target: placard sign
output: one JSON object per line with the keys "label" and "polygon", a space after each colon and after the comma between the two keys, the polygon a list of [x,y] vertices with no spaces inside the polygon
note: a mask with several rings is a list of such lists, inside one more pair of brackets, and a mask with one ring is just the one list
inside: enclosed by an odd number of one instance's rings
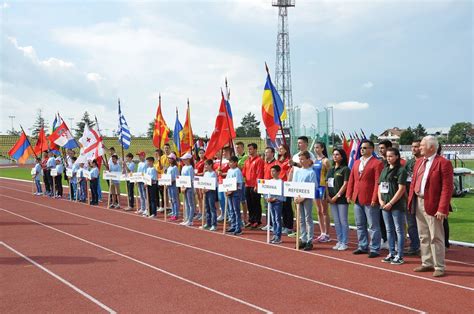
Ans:
{"label": "placard sign", "polygon": [[214,190],[216,189],[216,178],[209,177],[195,176],[194,179],[194,186],[199,189]]}
{"label": "placard sign", "polygon": [[178,187],[187,188],[191,188],[191,177],[189,176],[178,176],[176,179],[176,186]]}
{"label": "placard sign", "polygon": [[300,197],[310,199],[314,199],[315,195],[315,183],[303,182],[284,182],[284,196],[287,197]]}
{"label": "placard sign", "polygon": [[66,176],[70,178],[73,176],[73,172],[72,169],[66,169]]}
{"label": "placard sign", "polygon": [[127,174],[121,174],[120,179],[120,181],[129,181],[129,175]]}
{"label": "placard sign", "polygon": [[33,168],[31,170],[31,175],[36,175],[36,170],[37,169]]}
{"label": "placard sign", "polygon": [[130,177],[130,182],[143,183],[144,183],[144,174],[139,172],[135,173],[132,173]]}
{"label": "placard sign", "polygon": [[83,175],[85,178],[90,180],[91,178],[90,171],[86,170],[85,168],[83,171]]}
{"label": "placard sign", "polygon": [[113,172],[105,171],[103,173],[103,179],[106,180],[120,180],[121,176],[121,173],[117,172]]}
{"label": "placard sign", "polygon": [[152,184],[152,177],[150,175],[146,174],[143,175],[143,180],[145,184],[151,186]]}
{"label": "placard sign", "polygon": [[57,169],[51,169],[50,175],[54,177],[56,177],[58,174]]}
{"label": "placard sign", "polygon": [[257,182],[257,190],[259,194],[268,194],[281,196],[283,192],[283,185],[281,180],[270,180],[258,179]]}
{"label": "placard sign", "polygon": [[219,192],[229,192],[236,191],[237,189],[237,178],[227,178],[223,179],[223,184],[219,184]]}
{"label": "placard sign", "polygon": [[160,174],[158,178],[158,185],[168,186],[172,185],[172,179],[171,175],[165,174]]}

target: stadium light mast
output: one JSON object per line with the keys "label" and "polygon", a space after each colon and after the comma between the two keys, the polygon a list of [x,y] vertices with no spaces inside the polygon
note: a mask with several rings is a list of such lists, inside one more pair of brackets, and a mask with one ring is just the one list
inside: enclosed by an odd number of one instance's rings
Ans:
{"label": "stadium light mast", "polygon": [[288,19],[288,7],[295,7],[295,0],[272,0],[272,6],[278,7],[278,31],[276,49],[276,58],[275,81],[277,89],[282,98],[283,102],[287,109],[288,119],[283,122],[285,128],[290,128],[293,137],[296,129],[295,120],[295,114],[293,104],[292,95],[290,49]]}
{"label": "stadium light mast", "polygon": [[13,122],[16,117],[17,116],[11,115],[10,115],[7,117],[11,119],[11,131],[13,135],[14,132],[14,122]]}

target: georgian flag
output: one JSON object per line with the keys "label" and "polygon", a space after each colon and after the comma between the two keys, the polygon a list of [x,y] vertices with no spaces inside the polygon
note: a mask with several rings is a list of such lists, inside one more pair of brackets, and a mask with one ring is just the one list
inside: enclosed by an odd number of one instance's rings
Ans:
{"label": "georgian flag", "polygon": [[96,159],[104,154],[103,143],[102,139],[98,132],[90,128],[86,123],[84,130],[83,136],[78,140],[81,145],[80,156],[76,162],[83,162]]}

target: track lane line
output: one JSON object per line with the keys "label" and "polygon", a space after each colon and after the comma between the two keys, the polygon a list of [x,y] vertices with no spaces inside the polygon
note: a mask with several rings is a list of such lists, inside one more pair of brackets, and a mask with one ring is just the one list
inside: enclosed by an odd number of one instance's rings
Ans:
{"label": "track lane line", "polygon": [[71,283],[55,273],[28,257],[22,253],[18,251],[3,241],[0,241],[0,244],[12,252],[16,254],[35,266],[45,272],[59,281],[72,289],[84,297],[88,299],[106,311],[112,314],[116,314],[116,311],[112,309],[87,293]]}

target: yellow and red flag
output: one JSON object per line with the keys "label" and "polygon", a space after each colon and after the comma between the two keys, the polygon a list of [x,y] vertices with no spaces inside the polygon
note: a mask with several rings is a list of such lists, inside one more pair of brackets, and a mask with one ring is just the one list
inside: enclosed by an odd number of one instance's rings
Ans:
{"label": "yellow and red flag", "polygon": [[153,143],[155,147],[159,148],[163,148],[164,144],[165,144],[169,141],[169,137],[168,137],[170,130],[166,123],[162,114],[161,107],[161,94],[159,97],[159,104],[157,110],[155,119],[155,123],[153,133]]}
{"label": "yellow and red flag", "polygon": [[188,98],[187,106],[187,110],[185,123],[183,128],[180,133],[180,154],[183,155],[186,153],[192,153],[192,150],[194,145],[194,141],[192,129],[191,124],[190,113],[189,100]]}

